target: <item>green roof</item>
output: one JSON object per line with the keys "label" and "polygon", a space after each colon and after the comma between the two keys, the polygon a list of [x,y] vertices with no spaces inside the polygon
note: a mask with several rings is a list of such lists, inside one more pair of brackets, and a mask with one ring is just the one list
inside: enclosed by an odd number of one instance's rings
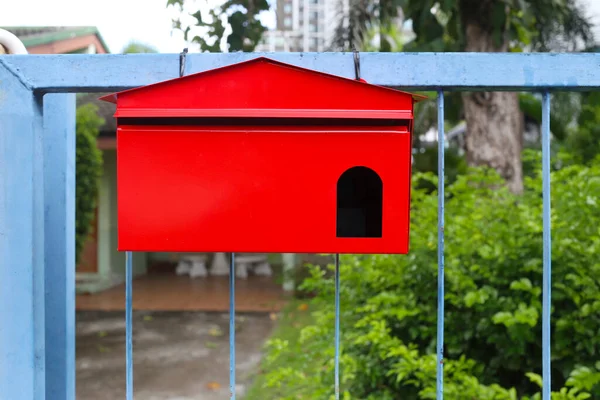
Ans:
{"label": "green roof", "polygon": [[107,52],[109,52],[108,47],[96,27],[92,26],[74,26],[70,27],[50,26],[40,26],[36,27],[0,27],[12,33],[20,39],[26,47],[30,47],[37,46],[59,41],[66,40],[76,37],[84,36],[92,34],[96,35],[98,39]]}

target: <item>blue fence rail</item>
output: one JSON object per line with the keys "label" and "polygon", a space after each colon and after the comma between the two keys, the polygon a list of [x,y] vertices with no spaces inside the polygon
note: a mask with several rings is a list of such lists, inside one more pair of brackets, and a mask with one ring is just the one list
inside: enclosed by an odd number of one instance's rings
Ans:
{"label": "blue fence rail", "polygon": [[[179,77],[179,54],[139,54],[135,55],[42,55],[0,56],[0,394],[6,399],[75,399],[74,256],[74,158],[75,98],[67,93],[121,90]],[[600,54],[377,53],[362,53],[361,58],[361,77],[370,83],[412,90],[434,90],[438,92],[439,147],[443,150],[444,90],[504,90],[540,92],[543,96],[542,148],[543,152],[543,360],[543,399],[550,400],[550,298],[551,290],[550,163],[550,91],[600,90]],[[354,78],[353,53],[284,53],[262,54],[237,53],[233,54],[188,54],[184,74],[194,73],[262,56],[324,72]],[[438,246],[439,271],[438,290],[438,381],[438,399],[443,398],[444,238],[443,151],[440,151]],[[131,340],[131,272],[127,276],[127,392],[130,399],[133,395],[133,370]],[[235,397],[235,274],[231,270],[231,392]],[[339,331],[336,329],[336,382],[338,382]],[[127,265],[130,272],[131,258],[129,254]]]}

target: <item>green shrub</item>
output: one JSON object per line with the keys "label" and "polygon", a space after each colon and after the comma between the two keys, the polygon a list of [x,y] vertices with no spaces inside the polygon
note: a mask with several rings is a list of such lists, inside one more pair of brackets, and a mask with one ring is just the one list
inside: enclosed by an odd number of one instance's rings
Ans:
{"label": "green shrub", "polygon": [[[418,172],[423,173],[430,172],[437,175],[438,167],[438,151],[437,147],[420,148],[418,152],[413,155],[413,164],[412,168],[413,172]],[[447,148],[444,153],[445,163],[445,176],[448,184],[453,183],[459,175],[466,173],[467,169],[467,164],[463,156],[460,155],[457,149],[453,148]],[[428,180],[422,180],[419,182],[415,182],[415,188],[420,189],[426,189],[431,192],[437,188]]]}
{"label": "green shrub", "polygon": [[579,161],[587,164],[600,154],[600,142],[598,139],[600,135],[600,93],[596,92],[584,94],[584,103],[580,114],[577,121],[577,125],[571,130],[566,142],[566,146],[572,153],[576,155]]}
{"label": "green shrub", "polygon": [[76,115],[76,259],[78,263],[84,245],[90,233],[97,203],[98,189],[98,181],[102,172],[102,153],[97,147],[96,141],[100,128],[105,121],[97,115],[97,107],[92,104],[86,104],[77,108]]}
{"label": "green shrub", "polygon": [[[509,192],[495,172],[483,169],[472,169],[447,187],[446,219],[445,373],[445,394],[447,399],[538,399],[541,368],[542,205],[540,173],[527,177],[525,193],[518,197]],[[437,194],[414,189],[412,197],[410,253],[406,255],[343,256],[341,268],[342,350],[342,370],[341,385],[346,399],[434,399],[436,377],[437,263]],[[600,168],[599,164],[591,166],[572,165],[552,172],[552,281],[552,315],[553,399],[573,399],[600,398],[598,364],[600,345],[600,211]],[[314,315],[315,323],[302,329],[300,342],[292,344],[274,338],[269,344],[263,370],[267,371],[264,381],[269,394],[265,399],[328,399],[333,392],[333,284],[330,272],[314,267],[302,289],[318,293],[311,306],[319,310]],[[300,368],[280,368],[285,357],[295,357]],[[413,182],[425,179],[435,184],[436,176],[419,174]]]}

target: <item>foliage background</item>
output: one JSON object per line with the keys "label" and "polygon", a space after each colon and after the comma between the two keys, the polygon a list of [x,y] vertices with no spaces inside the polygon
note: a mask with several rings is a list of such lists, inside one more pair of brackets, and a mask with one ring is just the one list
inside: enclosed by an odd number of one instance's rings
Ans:
{"label": "foliage background", "polygon": [[[522,197],[510,193],[496,173],[485,168],[471,168],[447,187],[446,230],[445,397],[449,399],[539,399],[541,364],[542,205],[540,171],[534,170],[526,179],[526,189]],[[345,399],[435,399],[437,284],[437,193],[415,187],[412,200],[411,251],[408,255],[344,256],[341,264],[342,384]],[[552,346],[554,399],[600,399],[599,349],[600,327],[600,216],[596,209],[600,200],[600,158],[588,166],[573,163],[571,158],[562,153],[558,156],[564,163],[552,173],[553,282]],[[331,399],[333,384],[333,283],[330,271],[312,266],[311,277],[304,282],[303,290],[317,295],[310,303],[314,321],[301,328],[295,340],[276,337],[269,341],[260,384],[265,390],[261,392],[264,399]],[[428,181],[435,187],[437,177],[427,174],[417,174],[415,182]],[[539,153],[529,151],[526,158],[531,164],[540,165]]]}
{"label": "foliage background", "polygon": [[104,120],[97,115],[97,107],[92,104],[86,104],[79,107],[76,112],[76,233],[76,261],[79,262],[82,249],[90,233],[97,203],[98,191],[98,182],[102,172],[102,153],[97,147],[96,142],[100,127],[104,124]]}

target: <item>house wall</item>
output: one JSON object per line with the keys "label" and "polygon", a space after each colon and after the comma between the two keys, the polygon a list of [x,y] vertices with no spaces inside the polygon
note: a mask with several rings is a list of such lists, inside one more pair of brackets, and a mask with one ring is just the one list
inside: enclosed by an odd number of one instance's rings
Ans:
{"label": "house wall", "polygon": [[[103,159],[103,170],[99,185],[98,212],[97,252],[98,258],[98,271],[94,274],[84,273],[78,274],[77,291],[91,293],[100,291],[124,282],[125,278],[125,253],[117,251],[117,241],[118,237],[117,226],[117,197],[116,164],[116,152],[113,148],[102,151]],[[147,270],[147,253],[138,252],[133,255],[133,270],[134,276],[145,274]]]}
{"label": "house wall", "polygon": [[[110,275],[115,279],[123,281],[125,277],[125,253],[117,251],[118,237],[117,202],[116,156],[116,151],[113,149],[103,151],[103,159],[104,167],[100,191],[101,195],[100,214],[100,220],[99,229],[101,237],[99,241],[99,254],[103,255],[99,261],[99,269]],[[140,252],[136,252],[133,257],[133,270],[134,276],[147,273],[147,257],[146,253]]]}

